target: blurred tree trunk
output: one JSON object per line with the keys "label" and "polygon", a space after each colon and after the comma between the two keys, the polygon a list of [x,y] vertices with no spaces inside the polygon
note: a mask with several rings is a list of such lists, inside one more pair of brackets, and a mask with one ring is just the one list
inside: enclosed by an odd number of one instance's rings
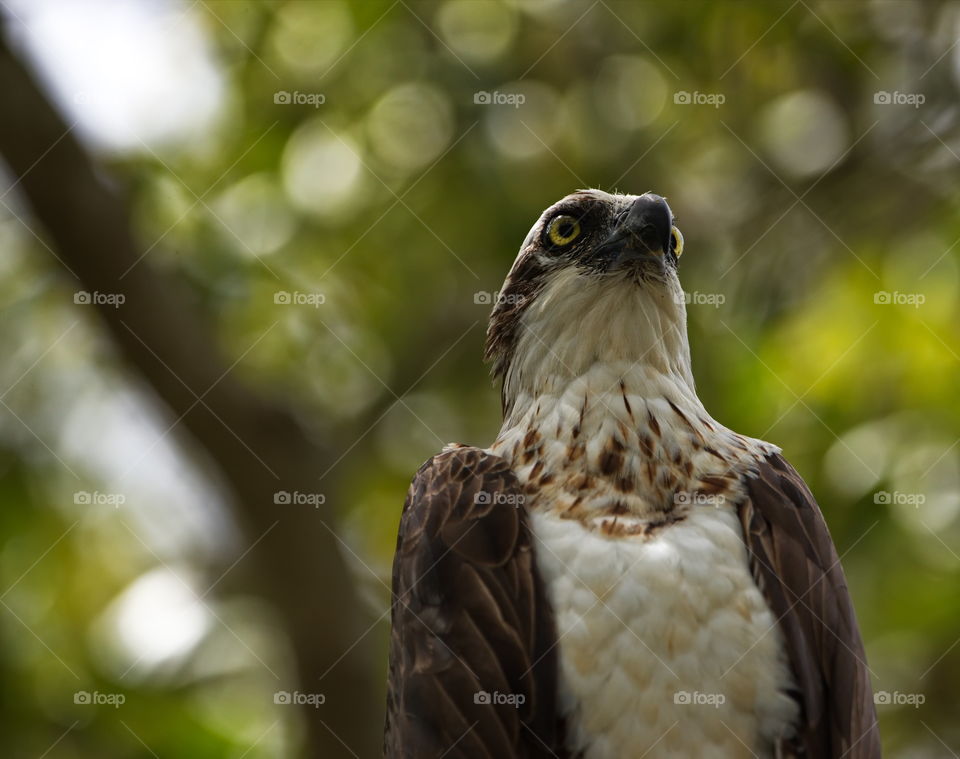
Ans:
{"label": "blurred tree trunk", "polygon": [[[319,474],[334,460],[328,448],[308,438],[285,405],[236,381],[205,322],[192,305],[185,288],[144,259],[130,269],[144,250],[135,240],[126,202],[93,162],[38,86],[36,79],[0,39],[0,90],[4,111],[0,121],[0,151],[53,252],[78,278],[83,290],[125,294],[127,300],[121,307],[101,306],[98,313],[125,361],[148,383],[217,466],[230,491],[237,518],[249,546],[258,543],[243,562],[256,562],[256,589],[277,610],[292,643],[298,671],[298,684],[277,683],[277,689],[325,693],[326,703],[319,709],[304,707],[302,715],[308,729],[308,750],[310,757],[373,756],[379,752],[381,707],[373,680],[374,667],[369,637],[359,640],[370,622],[360,610],[354,582],[333,536],[314,509],[278,508],[274,503],[275,491],[317,491]],[[272,703],[272,694],[264,694],[265,704]]]}

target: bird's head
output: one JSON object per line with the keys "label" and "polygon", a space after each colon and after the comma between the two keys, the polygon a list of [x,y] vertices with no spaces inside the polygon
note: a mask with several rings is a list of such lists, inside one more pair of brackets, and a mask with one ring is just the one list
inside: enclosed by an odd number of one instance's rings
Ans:
{"label": "bird's head", "polygon": [[547,209],[530,230],[495,302],[487,333],[485,358],[493,362],[494,376],[503,375],[505,408],[519,392],[551,391],[549,385],[578,377],[599,362],[625,367],[640,365],[657,372],[672,374],[692,387],[684,299],[677,274],[678,261],[683,249],[683,239],[665,199],[655,194],[631,195],[610,194],[597,190],[582,190],[569,195]]}

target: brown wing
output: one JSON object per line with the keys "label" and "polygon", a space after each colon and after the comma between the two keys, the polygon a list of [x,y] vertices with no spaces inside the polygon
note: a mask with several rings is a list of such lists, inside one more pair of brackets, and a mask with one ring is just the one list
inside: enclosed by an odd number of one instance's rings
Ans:
{"label": "brown wing", "polygon": [[798,473],[779,455],[771,455],[760,468],[756,478],[747,480],[748,498],[740,507],[740,517],[744,530],[754,578],[779,621],[796,680],[801,713],[797,735],[780,747],[782,755],[824,759],[874,759],[882,754],[871,685],[861,638],[839,558],[817,503]]}
{"label": "brown wing", "polygon": [[554,624],[535,565],[527,514],[516,477],[504,460],[476,448],[460,447],[433,457],[419,470],[410,487],[401,520],[393,571],[393,594],[387,713],[384,748],[386,757],[446,758],[463,757],[542,757],[562,755],[555,707],[556,671]]}

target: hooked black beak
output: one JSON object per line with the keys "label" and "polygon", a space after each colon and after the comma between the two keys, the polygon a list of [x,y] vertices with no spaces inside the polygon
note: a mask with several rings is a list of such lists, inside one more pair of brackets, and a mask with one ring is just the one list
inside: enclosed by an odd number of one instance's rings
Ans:
{"label": "hooked black beak", "polygon": [[611,234],[597,249],[598,255],[609,261],[608,270],[621,268],[633,262],[642,261],[655,262],[662,266],[667,252],[670,248],[673,220],[672,213],[664,198],[654,194],[648,193],[637,198]]}

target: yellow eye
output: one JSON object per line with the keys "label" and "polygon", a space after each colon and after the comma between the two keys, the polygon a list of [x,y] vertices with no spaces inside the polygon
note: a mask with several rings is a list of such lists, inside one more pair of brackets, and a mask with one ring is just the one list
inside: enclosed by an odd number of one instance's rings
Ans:
{"label": "yellow eye", "polygon": [[580,235],[581,227],[579,220],[572,216],[566,215],[559,215],[552,220],[548,228],[548,236],[551,243],[558,246],[564,246],[570,243]]}
{"label": "yellow eye", "polygon": [[678,228],[674,226],[671,231],[671,238],[672,248],[675,256],[679,258],[683,252],[684,240],[682,235]]}

